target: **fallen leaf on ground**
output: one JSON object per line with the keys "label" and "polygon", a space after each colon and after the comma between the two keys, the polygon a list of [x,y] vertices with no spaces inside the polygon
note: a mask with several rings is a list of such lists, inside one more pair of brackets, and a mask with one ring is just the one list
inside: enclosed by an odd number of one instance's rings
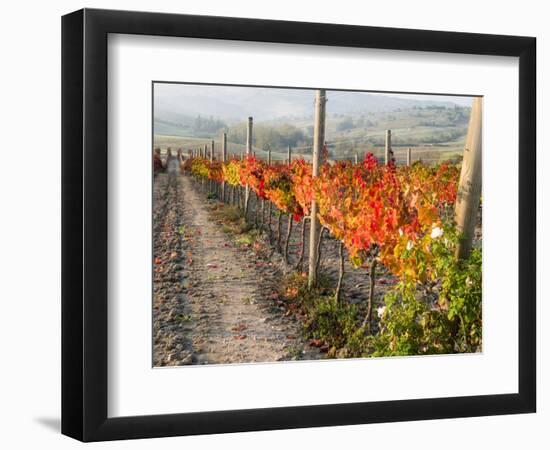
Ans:
{"label": "fallen leaf on ground", "polygon": [[320,339],[311,339],[309,342],[310,345],[314,347],[321,347],[323,345],[323,341]]}

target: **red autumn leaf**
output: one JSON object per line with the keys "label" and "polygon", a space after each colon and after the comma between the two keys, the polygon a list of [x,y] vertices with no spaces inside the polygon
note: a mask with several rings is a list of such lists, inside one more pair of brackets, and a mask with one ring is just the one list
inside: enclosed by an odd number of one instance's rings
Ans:
{"label": "red autumn leaf", "polygon": [[311,339],[309,342],[310,346],[317,347],[321,347],[323,345],[323,341],[320,339]]}

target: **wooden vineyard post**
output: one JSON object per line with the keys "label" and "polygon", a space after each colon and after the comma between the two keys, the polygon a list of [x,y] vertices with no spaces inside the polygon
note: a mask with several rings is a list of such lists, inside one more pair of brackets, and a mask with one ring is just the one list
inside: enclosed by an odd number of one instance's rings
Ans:
{"label": "wooden vineyard post", "polygon": [[286,238],[285,239],[284,250],[283,254],[285,262],[288,264],[288,256],[289,244],[293,226],[293,216],[290,212],[288,215],[287,230]]}
{"label": "wooden vineyard post", "polygon": [[[326,94],[325,90],[321,89],[316,91],[315,110],[314,137],[312,160],[312,177],[317,177],[319,173],[320,160],[325,137],[325,114]],[[317,241],[319,237],[319,221],[317,217],[317,204],[314,197],[311,206],[311,216],[309,244],[309,263],[308,288],[316,287],[317,279],[317,275],[316,271],[318,254],[318,250]]]}
{"label": "wooden vineyard post", "polygon": [[300,253],[298,261],[295,267],[296,270],[302,270],[303,260],[304,260],[305,246],[305,241],[306,223],[309,217],[305,216],[302,218],[301,237],[301,242]]}
{"label": "wooden vineyard post", "polygon": [[391,130],[386,130],[385,145],[385,164],[387,165],[392,161],[393,157],[393,153],[391,143]]}
{"label": "wooden vineyard post", "polygon": [[[272,205],[271,201],[268,200],[268,234],[269,240],[271,243],[271,219]],[[262,199],[262,209],[261,213],[262,217],[261,226],[262,231],[264,229],[265,221],[264,214],[265,216],[265,201],[266,200]],[[267,150],[267,165],[271,167],[272,161],[272,154],[271,147],[272,146],[268,145]]]}
{"label": "wooden vineyard post", "polygon": [[337,286],[335,293],[335,300],[337,303],[340,302],[342,288],[344,275],[345,266],[344,263],[344,244],[342,240],[339,245],[339,262],[340,260],[339,268],[339,272]]}
{"label": "wooden vineyard post", "polygon": [[[292,231],[293,225],[293,214],[289,213],[288,216],[287,232],[285,241],[284,250],[284,259],[287,264],[289,263],[288,257],[289,243]],[[288,150],[287,159],[288,165],[290,165],[292,161],[292,150],[290,145],[288,146]]]}
{"label": "wooden vineyard post", "polygon": [[[213,162],[214,154],[214,142],[212,139],[209,155],[209,160],[211,164]],[[212,195],[214,184],[213,180],[209,178],[208,182],[209,190],[209,195]]]}
{"label": "wooden vineyard post", "polygon": [[[249,157],[252,151],[252,138],[253,118],[249,116],[247,126],[246,153],[246,156]],[[244,216],[246,220],[248,211],[250,196],[250,187],[246,184],[245,191],[245,197]]]}
{"label": "wooden vineyard post", "polygon": [[[223,133],[222,136],[222,145],[221,160],[225,165],[227,158],[227,133]],[[225,202],[226,186],[225,181],[222,181],[222,202]]]}
{"label": "wooden vineyard post", "polygon": [[358,164],[358,153],[355,153],[354,157],[355,159],[355,164]]}
{"label": "wooden vineyard post", "polygon": [[178,167],[181,174],[182,160],[183,162],[182,153],[182,149],[180,148],[177,149],[177,153]]}
{"label": "wooden vineyard post", "polygon": [[252,135],[253,123],[253,119],[252,117],[248,117],[247,128],[246,150],[247,157],[252,151]]}
{"label": "wooden vineyard post", "polygon": [[468,257],[471,250],[477,218],[481,195],[482,169],[482,97],[477,97],[473,100],[468,131],[463,156],[462,167],[459,182],[455,207],[455,217],[458,231],[463,234],[458,244],[456,255],[458,259],[464,259]]}
{"label": "wooden vineyard post", "polygon": [[412,161],[412,149],[410,147],[407,149],[406,158],[406,165],[409,166],[411,165]]}

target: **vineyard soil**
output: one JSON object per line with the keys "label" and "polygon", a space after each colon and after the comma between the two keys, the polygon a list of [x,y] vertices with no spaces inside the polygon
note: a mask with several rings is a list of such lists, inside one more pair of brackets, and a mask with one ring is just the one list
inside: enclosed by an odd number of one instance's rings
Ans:
{"label": "vineyard soil", "polygon": [[318,350],[307,345],[301,336],[300,324],[275,303],[270,294],[275,293],[280,276],[277,266],[258,261],[253,250],[234,243],[217,223],[211,219],[209,203],[192,185],[191,177],[178,175],[173,163],[176,159],[169,161],[168,173],[157,175],[154,185],[154,280],[153,313],[153,362],[154,366],[262,362],[302,359],[315,359],[319,357]]}

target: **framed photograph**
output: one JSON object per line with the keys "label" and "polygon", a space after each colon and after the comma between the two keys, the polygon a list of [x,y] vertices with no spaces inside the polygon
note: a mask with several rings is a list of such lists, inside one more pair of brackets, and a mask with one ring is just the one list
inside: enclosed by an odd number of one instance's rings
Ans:
{"label": "framed photograph", "polygon": [[535,412],[536,398],[536,221],[536,168],[536,38],[311,23],[84,9],[62,17],[62,433],[83,441],[94,441]]}

